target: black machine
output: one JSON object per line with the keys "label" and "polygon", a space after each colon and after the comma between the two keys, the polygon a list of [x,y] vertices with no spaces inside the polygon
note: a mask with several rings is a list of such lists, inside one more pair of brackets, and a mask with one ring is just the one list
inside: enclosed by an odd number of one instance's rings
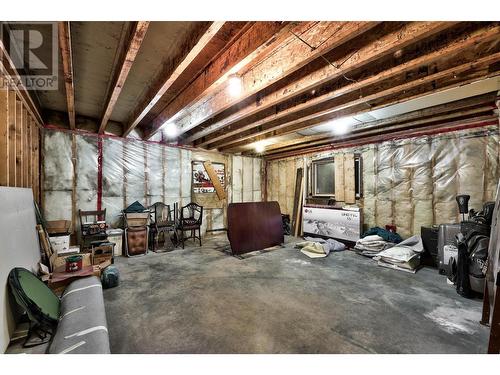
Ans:
{"label": "black machine", "polygon": [[[457,293],[467,298],[471,298],[478,294],[483,294],[485,278],[487,258],[493,211],[494,206],[494,202],[488,202],[483,205],[482,211],[478,212],[472,209],[468,210],[469,195],[460,195],[456,197],[459,208],[459,212],[463,215],[463,219],[460,225],[460,232],[457,236],[457,240],[458,254],[456,258],[451,258],[449,264],[448,278],[456,284]],[[465,213],[469,214],[467,220],[465,220]]]}

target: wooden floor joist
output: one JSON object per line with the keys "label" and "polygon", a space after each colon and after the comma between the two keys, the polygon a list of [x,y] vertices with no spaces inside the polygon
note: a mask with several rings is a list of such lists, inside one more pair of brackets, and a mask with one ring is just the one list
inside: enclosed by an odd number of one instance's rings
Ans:
{"label": "wooden floor joist", "polygon": [[[219,149],[226,151],[230,150],[233,151],[246,144],[258,141],[264,138],[268,138],[273,136],[289,134],[299,130],[310,128],[314,126],[334,119],[363,113],[375,109],[369,105],[360,110],[356,107],[374,100],[382,100],[385,98],[391,98],[400,93],[400,99],[393,100],[391,99],[378,107],[395,104],[407,100],[405,97],[410,90],[446,77],[451,78],[457,75],[481,66],[495,63],[500,61],[500,52],[481,59],[455,67],[418,79],[378,92],[376,87],[374,92],[358,99],[351,100],[328,109],[288,122],[282,123],[242,137],[232,142],[227,142],[219,146]],[[462,85],[463,81],[459,80],[454,84],[447,85],[446,88],[450,88]],[[494,72],[489,76],[495,76]]]}
{"label": "wooden floor joist", "polygon": [[454,131],[464,129],[498,124],[498,119],[494,113],[482,116],[473,116],[472,118],[453,121],[419,127],[412,126],[408,127],[402,126],[389,127],[374,130],[364,133],[340,137],[323,145],[307,147],[303,147],[297,150],[281,152],[276,154],[266,156],[266,160],[276,160],[308,154],[321,152],[329,150],[359,146],[372,143],[379,143],[388,140],[397,139],[420,136],[453,130]]}
{"label": "wooden floor joist", "polygon": [[[427,54],[422,55],[404,63],[388,69],[364,79],[344,86],[335,90],[329,91],[324,94],[304,102],[300,102],[288,109],[276,112],[270,115],[246,125],[235,125],[234,129],[229,126],[225,128],[223,132],[210,137],[200,142],[194,143],[198,147],[205,147],[212,148],[225,146],[230,143],[228,141],[220,142],[249,130],[256,129],[261,126],[268,123],[321,104],[340,96],[355,92],[366,86],[404,74],[420,67],[430,65],[446,56],[448,58],[452,56],[460,56],[464,49],[496,39],[500,31],[500,26],[490,26],[478,30],[454,41],[444,47]],[[261,111],[260,105],[257,109]]]}
{"label": "wooden floor joist", "polygon": [[[293,33],[289,43],[253,69],[241,76],[242,95],[237,98],[232,97],[227,91],[221,91],[197,108],[186,118],[180,119],[179,126],[184,129],[188,130],[202,123],[207,117],[215,115],[230,106],[241,102],[255,93],[295,72],[309,63],[339,46],[374,28],[378,24],[375,22],[320,22],[299,36]],[[209,126],[186,139],[187,144],[223,128],[242,116],[239,112],[229,118]],[[317,47],[311,49],[310,45]]]}
{"label": "wooden floor joist", "polygon": [[[165,122],[174,118],[187,106],[200,97],[207,88],[221,79],[227,78],[228,75],[238,71],[264,51],[268,50],[267,43],[273,43],[272,39],[287,25],[283,22],[258,22],[248,30],[232,45],[220,56],[208,66],[204,72],[189,86],[152,121],[151,128],[145,138],[150,139]],[[181,134],[194,127],[189,124],[178,123],[177,125]]]}
{"label": "wooden floor joist", "polygon": [[158,85],[160,87],[150,92],[146,95],[146,100],[136,108],[123,133],[123,137],[127,137],[130,133],[139,123],[154,106],[180,76],[189,66],[210,42],[215,37],[217,33],[223,26],[226,23],[222,21],[217,21],[212,23],[182,60],[176,67],[173,72],[169,73],[167,77],[161,77],[162,82]]}
{"label": "wooden floor joist", "polygon": [[58,22],[58,28],[59,46],[61,53],[64,77],[68,117],[70,129],[76,129],[75,110],[74,85],[73,62],[73,57],[71,39],[70,22]]}
{"label": "wooden floor joist", "polygon": [[[347,56],[342,56],[329,64],[325,63],[323,67],[312,72],[300,78],[292,80],[278,90],[263,96],[256,102],[242,107],[233,116],[233,120],[238,120],[262,110],[276,105],[291,99],[296,96],[315,89],[320,85],[347,74],[351,71],[359,68],[385,56],[389,55],[407,46],[418,42],[433,35],[437,34],[455,25],[454,23],[442,22],[411,22],[385,35],[381,36],[377,43],[370,43],[351,54]],[[207,107],[212,102],[207,102]],[[196,116],[195,112],[192,116]]]}
{"label": "wooden floor joist", "polygon": [[106,128],[106,126],[111,116],[120,94],[137,55],[144,39],[149,26],[149,21],[139,21],[133,23],[127,45],[122,55],[116,75],[113,79],[112,83],[111,91],[104,107],[104,110],[99,128],[98,133],[103,134]]}

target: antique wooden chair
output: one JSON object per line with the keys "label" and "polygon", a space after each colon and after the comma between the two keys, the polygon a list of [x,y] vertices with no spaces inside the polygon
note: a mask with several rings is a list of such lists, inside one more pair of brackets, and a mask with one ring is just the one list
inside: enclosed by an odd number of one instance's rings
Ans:
{"label": "antique wooden chair", "polygon": [[174,202],[172,210],[170,205],[167,205],[161,202],[157,202],[148,208],[151,210],[152,220],[150,226],[150,231],[152,242],[152,247],[153,251],[159,251],[159,244],[158,244],[160,235],[163,235],[163,252],[168,250],[167,246],[169,233],[173,231],[174,238],[172,241],[172,247],[175,247],[177,240],[176,230],[178,219],[178,203]]}
{"label": "antique wooden chair", "polygon": [[[183,249],[185,240],[192,238],[194,240],[198,239],[200,246],[202,246],[201,237],[201,229],[203,214],[203,207],[195,203],[192,202],[185,206],[180,209],[180,219],[177,228],[180,232],[180,240],[182,244]],[[191,237],[185,237],[184,234],[185,231],[191,231]],[[196,235],[196,231],[198,231],[198,235]]]}

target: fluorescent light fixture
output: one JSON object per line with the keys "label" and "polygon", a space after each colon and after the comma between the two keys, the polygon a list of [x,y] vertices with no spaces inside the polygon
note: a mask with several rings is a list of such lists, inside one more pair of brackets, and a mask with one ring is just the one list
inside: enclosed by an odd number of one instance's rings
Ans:
{"label": "fluorescent light fixture", "polygon": [[178,135],[179,134],[179,130],[176,124],[172,122],[168,123],[165,123],[163,127],[163,131],[165,136],[170,139],[176,138]]}
{"label": "fluorescent light fixture", "polygon": [[236,97],[240,95],[242,91],[242,81],[240,77],[235,74],[228,77],[228,90],[230,95],[234,97]]}

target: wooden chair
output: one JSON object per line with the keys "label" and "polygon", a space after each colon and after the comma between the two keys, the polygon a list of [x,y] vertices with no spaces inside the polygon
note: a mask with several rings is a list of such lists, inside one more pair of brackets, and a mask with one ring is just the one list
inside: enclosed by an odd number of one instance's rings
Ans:
{"label": "wooden chair", "polygon": [[[203,214],[203,207],[195,203],[192,202],[185,206],[180,209],[180,219],[177,228],[180,232],[180,240],[182,243],[182,248],[184,248],[184,244],[185,240],[192,238],[194,240],[198,239],[200,246],[202,246],[201,237],[201,229]],[[191,231],[191,237],[184,237],[184,231]],[[198,231],[198,236],[196,236],[196,231]]]}
{"label": "wooden chair", "polygon": [[160,235],[163,234],[164,243],[163,250],[167,252],[167,240],[170,232],[173,232],[175,237],[172,242],[173,247],[175,247],[177,241],[176,230],[178,219],[178,203],[175,202],[172,210],[170,205],[166,205],[161,202],[156,202],[150,207],[152,218],[150,226],[150,233],[152,242],[151,246],[154,251],[158,251],[159,245],[158,243]]}
{"label": "wooden chair", "polygon": [[106,222],[106,209],[102,210],[98,210],[88,211],[79,210],[80,227],[81,231],[82,249],[87,248],[91,246],[92,242],[105,240],[107,237],[106,231],[107,227]]}

